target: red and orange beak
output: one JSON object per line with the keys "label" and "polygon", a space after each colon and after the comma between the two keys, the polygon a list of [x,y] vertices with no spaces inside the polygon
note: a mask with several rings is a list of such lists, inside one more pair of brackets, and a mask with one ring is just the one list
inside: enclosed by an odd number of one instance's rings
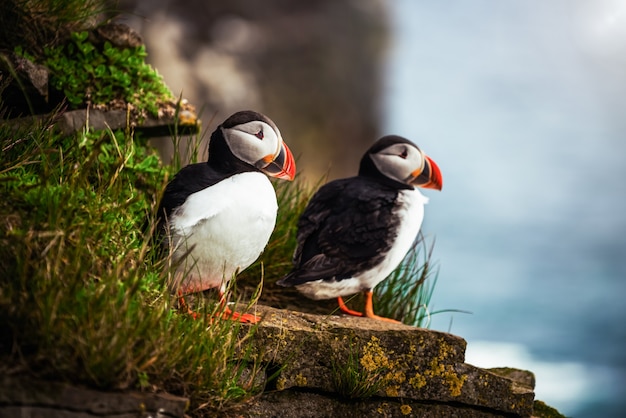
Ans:
{"label": "red and orange beak", "polygon": [[428,156],[424,155],[425,163],[423,167],[413,172],[412,174],[415,178],[411,183],[418,187],[438,190],[442,190],[443,182],[441,172],[436,163]]}
{"label": "red and orange beak", "polygon": [[269,176],[290,181],[295,178],[296,168],[295,161],[291,152],[287,145],[283,142],[278,153],[275,155],[267,155],[261,160],[267,164],[259,169]]}

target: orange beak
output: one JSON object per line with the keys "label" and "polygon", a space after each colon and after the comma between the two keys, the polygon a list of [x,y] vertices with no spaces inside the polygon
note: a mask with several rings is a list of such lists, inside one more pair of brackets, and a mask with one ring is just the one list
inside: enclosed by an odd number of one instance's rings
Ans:
{"label": "orange beak", "polygon": [[269,176],[290,181],[295,178],[296,168],[295,161],[291,152],[287,145],[283,142],[277,155],[266,155],[262,160],[265,165],[260,170]]}
{"label": "orange beak", "polygon": [[423,168],[414,171],[412,174],[415,178],[411,183],[419,187],[440,190],[442,189],[443,182],[441,172],[439,168],[435,162],[428,156],[424,156],[425,158],[425,163]]}

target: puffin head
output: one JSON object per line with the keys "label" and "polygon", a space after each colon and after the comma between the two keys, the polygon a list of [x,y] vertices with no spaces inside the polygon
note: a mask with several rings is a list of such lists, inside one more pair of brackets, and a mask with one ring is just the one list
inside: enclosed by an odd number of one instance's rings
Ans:
{"label": "puffin head", "polygon": [[[283,140],[279,130],[275,123],[265,115],[252,111],[241,111],[232,115],[221,124],[212,135],[209,144],[209,164],[225,169],[230,169],[242,165],[251,166],[269,176],[287,180],[293,180],[295,176],[295,163],[292,153]],[[228,153],[235,157],[235,162],[231,156],[230,159]]]}
{"label": "puffin head", "polygon": [[443,183],[442,176],[439,168],[435,162],[410,141],[400,136],[390,135],[381,138],[372,145],[362,158],[360,166],[359,175],[364,176],[374,177],[402,188],[420,187],[441,190]]}

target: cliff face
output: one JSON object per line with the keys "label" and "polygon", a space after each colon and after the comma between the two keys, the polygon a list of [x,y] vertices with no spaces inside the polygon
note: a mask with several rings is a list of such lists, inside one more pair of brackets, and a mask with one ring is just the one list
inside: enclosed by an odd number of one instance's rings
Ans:
{"label": "cliff face", "polygon": [[[219,413],[240,417],[362,417],[366,416],[399,417],[533,417],[534,379],[530,372],[509,369],[486,370],[464,363],[465,340],[451,334],[367,319],[341,316],[321,316],[258,306],[256,313],[264,317],[254,337],[254,351],[258,353],[257,359],[267,372],[255,381],[260,393],[256,398],[231,410]],[[60,417],[117,416],[146,416],[183,417],[187,403],[184,398],[142,393],[105,393],[42,382],[6,379],[0,381],[0,417],[12,413],[23,416]]]}

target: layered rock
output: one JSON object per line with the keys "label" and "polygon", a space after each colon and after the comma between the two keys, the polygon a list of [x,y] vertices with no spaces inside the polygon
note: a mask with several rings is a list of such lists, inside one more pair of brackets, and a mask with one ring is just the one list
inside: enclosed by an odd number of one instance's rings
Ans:
{"label": "layered rock", "polygon": [[[256,329],[251,352],[256,353],[255,360],[267,372],[254,381],[262,393],[248,402],[220,412],[219,416],[248,417],[407,417],[534,417],[561,416],[557,411],[534,399],[534,377],[531,372],[507,368],[497,369],[482,369],[464,362],[466,343],[462,338],[447,333],[355,317],[317,315],[257,306],[257,313],[264,318]],[[62,384],[15,377],[5,377],[0,380],[0,416],[35,416],[47,418],[68,418],[97,416],[134,417],[186,417],[187,399],[164,394],[103,392]]]}
{"label": "layered rock", "polygon": [[[259,307],[263,322],[256,334],[255,341],[264,361],[270,365],[269,370],[278,370],[274,386],[253,403],[249,416],[270,416],[278,413],[281,417],[314,416],[377,416],[377,412],[385,416],[462,416],[466,417],[511,416],[527,417],[532,415],[534,398],[532,373],[523,371],[509,372],[510,376],[518,375],[521,379],[514,380],[492,371],[479,368],[464,362],[466,343],[462,338],[446,333],[361,318],[341,316],[321,316]],[[359,385],[368,386],[374,391],[367,399],[350,399],[350,391],[367,390]],[[303,405],[316,405],[306,413],[307,408],[302,409]]]}

